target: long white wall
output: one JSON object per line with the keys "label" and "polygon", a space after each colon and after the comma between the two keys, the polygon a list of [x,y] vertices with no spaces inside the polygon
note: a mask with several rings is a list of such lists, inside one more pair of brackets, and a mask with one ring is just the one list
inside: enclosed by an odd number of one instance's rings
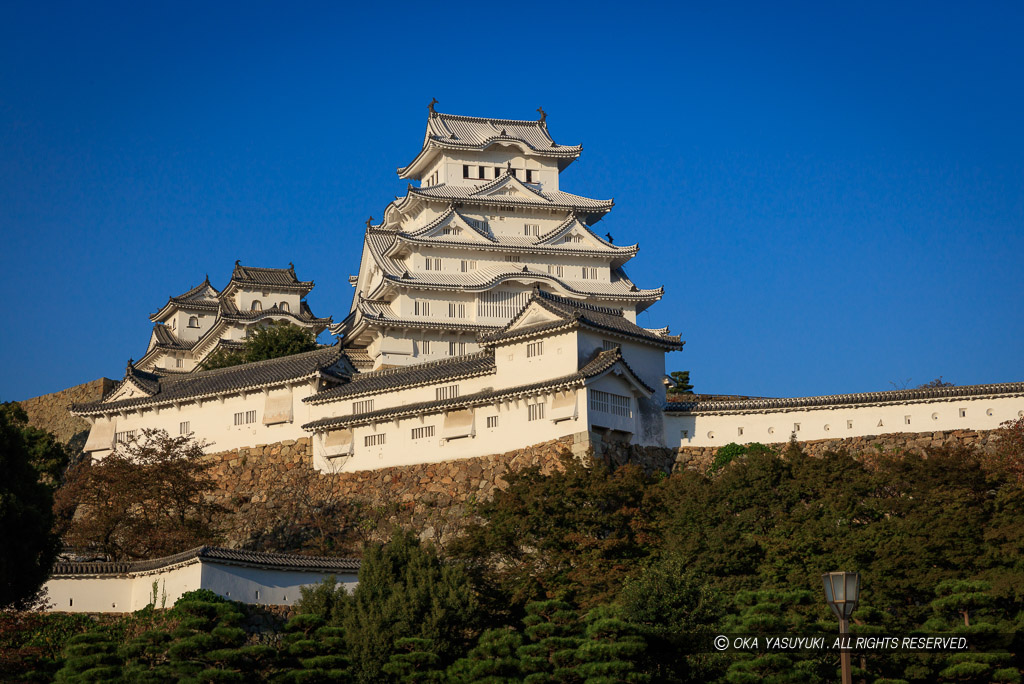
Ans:
{"label": "long white wall", "polygon": [[740,444],[755,442],[772,443],[788,441],[793,433],[801,441],[878,435],[889,433],[943,431],[962,429],[987,430],[998,428],[1002,422],[1024,417],[1024,396],[975,396],[939,398],[911,401],[732,412],[705,412],[685,414],[665,414],[666,442],[672,446],[719,446],[734,442]]}
{"label": "long white wall", "polygon": [[300,587],[318,584],[331,574],[350,591],[357,585],[357,575],[353,573],[334,573],[277,569],[232,565],[196,559],[188,563],[154,571],[113,575],[64,575],[53,577],[45,584],[51,612],[135,612],[154,602],[154,581],[156,585],[156,607],[171,607],[185,592],[201,589],[208,589],[225,598],[250,604],[267,605],[293,605],[300,597]]}

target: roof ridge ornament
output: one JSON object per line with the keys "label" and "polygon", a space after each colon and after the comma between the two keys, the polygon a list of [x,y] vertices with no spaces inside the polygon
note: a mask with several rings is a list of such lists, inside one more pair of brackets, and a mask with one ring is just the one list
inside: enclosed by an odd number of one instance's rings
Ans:
{"label": "roof ridge ornament", "polygon": [[547,114],[543,109],[542,107],[538,107],[536,111],[540,114],[540,120],[539,118],[540,123],[545,124],[546,122]]}
{"label": "roof ridge ornament", "polygon": [[428,105],[428,109],[430,113],[430,116],[437,116],[437,112],[435,110],[435,105],[439,103],[439,102],[436,98],[432,98],[432,101]]}
{"label": "roof ridge ornament", "polygon": [[366,228],[370,229],[371,225],[371,224],[374,219],[371,214],[367,220],[366,223]]}

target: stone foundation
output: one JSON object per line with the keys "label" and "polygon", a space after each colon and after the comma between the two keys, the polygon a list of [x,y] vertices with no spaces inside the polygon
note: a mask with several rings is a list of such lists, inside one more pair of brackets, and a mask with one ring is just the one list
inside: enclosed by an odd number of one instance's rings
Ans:
{"label": "stone foundation", "polygon": [[118,383],[108,378],[100,378],[93,381],[65,389],[61,391],[25,400],[18,402],[28,415],[29,424],[35,427],[52,433],[61,442],[79,451],[84,445],[90,427],[87,420],[70,414],[69,409],[73,403],[85,403],[99,400]]}
{"label": "stone foundation", "polygon": [[[873,455],[881,453],[924,453],[924,448],[950,446],[973,446],[989,452],[998,438],[996,431],[951,430],[944,431],[917,433],[892,433],[880,435],[798,442],[804,452],[812,456],[820,456],[829,451],[834,452],[845,451],[854,455]],[[719,447],[681,447],[677,451],[674,471],[689,469],[703,471],[710,466]],[[785,449],[787,442],[765,444],[779,450]]]}

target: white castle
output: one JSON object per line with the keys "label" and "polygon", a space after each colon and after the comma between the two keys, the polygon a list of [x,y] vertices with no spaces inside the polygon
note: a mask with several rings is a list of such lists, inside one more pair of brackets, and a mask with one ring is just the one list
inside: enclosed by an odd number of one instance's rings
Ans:
{"label": "white castle", "polygon": [[[155,324],[147,353],[104,400],[72,409],[93,423],[85,450],[99,459],[146,427],[197,436],[214,452],[313,436],[315,467],[329,472],[353,471],[495,454],[570,435],[580,446],[608,440],[643,446],[715,446],[732,442],[783,442],[795,433],[800,440],[963,428],[990,429],[1024,414],[1024,383],[783,399],[717,400],[667,404],[664,355],[684,345],[666,329],[638,327],[636,315],[661,299],[664,289],[640,289],[622,268],[638,251],[637,245],[620,246],[593,229],[614,203],[561,191],[560,172],[579,157],[582,147],[558,145],[549,134],[544,111],[537,121],[492,119],[441,114],[432,105],[421,150],[398,176],[419,183],[386,207],[380,224],[368,220],[358,274],[349,279],[355,290],[348,315],[338,325],[314,316],[303,300],[314,284],[298,280],[293,269],[262,269],[237,265],[228,286],[218,292],[206,281],[169,302],[150,318]],[[215,348],[240,344],[248,328],[267,320],[288,320],[318,332],[329,326],[339,343],[303,354],[217,370],[196,369]]]}

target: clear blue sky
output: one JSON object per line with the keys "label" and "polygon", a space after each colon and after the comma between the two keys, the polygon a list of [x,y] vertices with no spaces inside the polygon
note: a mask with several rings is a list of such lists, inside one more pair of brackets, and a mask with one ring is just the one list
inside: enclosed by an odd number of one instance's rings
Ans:
{"label": "clear blue sky", "polygon": [[299,276],[318,283],[309,300],[316,314],[346,315],[365,222],[406,187],[394,172],[418,152],[431,96],[443,112],[530,119],[541,104],[557,141],[584,144],[583,156],[563,174],[563,189],[598,198],[615,197],[617,207],[598,227],[621,243],[640,241],[641,253],[626,267],[640,287],[667,286],[665,299],[640,318],[649,327],[669,325],[689,343],[668,358],[668,369],[690,369],[697,391],[785,396],[892,389],[891,383],[917,385],[941,375],[958,384],[1024,381],[1024,75],[1024,6],[1020,3],[489,3],[352,3],[7,2],[0,6],[0,259],[6,302],[0,336],[0,399],[22,399],[106,375],[120,379],[127,358],[143,356],[151,327],[147,315],[209,274],[215,286],[224,286],[236,258],[253,265],[296,266]]}

